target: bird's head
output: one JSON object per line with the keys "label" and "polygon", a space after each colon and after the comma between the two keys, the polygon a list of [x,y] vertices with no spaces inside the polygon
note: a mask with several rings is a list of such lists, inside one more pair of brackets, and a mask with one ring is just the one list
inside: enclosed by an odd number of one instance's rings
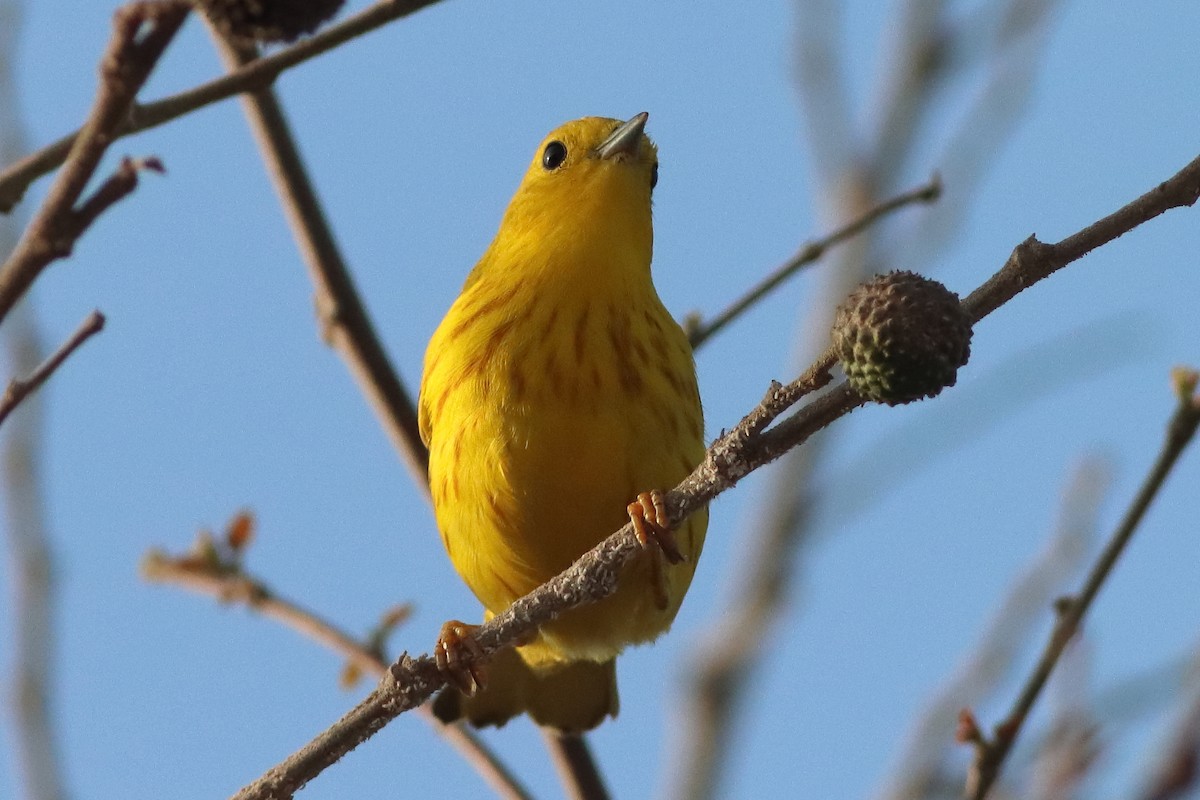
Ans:
{"label": "bird's head", "polygon": [[591,116],[566,123],[548,134],[540,145],[506,213],[499,238],[530,239],[538,241],[543,252],[561,253],[584,247],[599,255],[613,246],[635,252],[648,269],[652,246],[651,195],[658,178],[658,150],[644,131],[648,114],[643,112],[626,121]]}

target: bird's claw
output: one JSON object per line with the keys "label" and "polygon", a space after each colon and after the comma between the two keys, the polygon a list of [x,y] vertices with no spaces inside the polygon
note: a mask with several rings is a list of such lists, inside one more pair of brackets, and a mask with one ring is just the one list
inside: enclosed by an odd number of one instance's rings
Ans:
{"label": "bird's claw", "polygon": [[657,545],[669,563],[678,564],[685,560],[669,527],[669,519],[666,509],[664,493],[658,490],[640,493],[635,500],[626,507],[638,539],[644,548],[650,546],[651,540]]}
{"label": "bird's claw", "polygon": [[469,696],[484,688],[487,682],[487,674],[485,664],[486,656],[475,638],[475,633],[480,626],[467,624],[456,620],[450,620],[442,625],[434,650],[435,658],[439,672],[453,685],[464,694]]}

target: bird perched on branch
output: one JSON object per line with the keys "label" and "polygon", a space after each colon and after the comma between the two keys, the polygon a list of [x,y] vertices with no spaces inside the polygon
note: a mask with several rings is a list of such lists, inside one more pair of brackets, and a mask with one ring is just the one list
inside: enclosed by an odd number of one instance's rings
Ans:
{"label": "bird perched on branch", "polygon": [[435,652],[454,687],[440,695],[434,709],[445,720],[465,717],[477,724],[499,724],[524,711],[540,724],[571,733],[590,729],[618,710],[614,659],[626,645],[651,641],[669,628],[692,579],[708,525],[705,510],[694,514],[673,533],[667,529],[661,494],[689,474],[704,454],[702,414],[692,353],[685,334],[663,306],[651,280],[652,239],[651,196],[658,177],[657,149],[644,132],[646,112],[625,121],[591,117],[567,123],[545,137],[504,216],[497,234],[428,344],[419,404],[421,434],[430,450],[430,482],[438,525],[451,561],[491,617],[565,568],[631,518],[645,547],[624,572],[616,593],[598,603],[568,611],[514,651],[503,651],[484,667],[471,636],[474,627],[454,620],[444,625]]}

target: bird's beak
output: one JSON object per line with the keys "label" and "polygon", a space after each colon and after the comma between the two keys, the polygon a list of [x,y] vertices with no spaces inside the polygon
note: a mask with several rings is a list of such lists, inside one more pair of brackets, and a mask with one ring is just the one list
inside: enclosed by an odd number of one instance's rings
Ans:
{"label": "bird's beak", "polygon": [[602,159],[607,159],[622,154],[629,154],[635,152],[640,143],[644,128],[648,118],[648,112],[641,112],[620,126],[602,143],[595,150],[596,156]]}

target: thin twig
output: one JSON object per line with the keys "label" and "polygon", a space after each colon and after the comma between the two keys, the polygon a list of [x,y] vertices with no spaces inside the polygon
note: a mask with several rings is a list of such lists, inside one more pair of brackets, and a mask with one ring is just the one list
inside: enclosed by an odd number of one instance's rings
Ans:
{"label": "thin twig", "polygon": [[932,203],[940,197],[942,190],[940,178],[935,174],[928,183],[878,204],[848,224],[821,238],[805,243],[790,260],[776,269],[726,309],[706,322],[692,316],[684,323],[692,348],[697,349],[711,337],[802,268],[819,260],[828,249],[858,234],[886,215],[905,206],[916,203]]}
{"label": "thin twig", "polygon": [[[240,569],[228,570],[197,568],[196,564],[152,551],[143,560],[141,568],[143,577],[152,582],[181,587],[226,603],[241,604],[298,632],[343,657],[363,673],[382,677],[389,666],[379,651],[369,646],[311,610],[278,595],[262,581]],[[417,711],[450,744],[463,756],[500,797],[509,800],[530,800],[530,794],[479,738],[460,724],[446,725],[433,715],[427,704]]]}
{"label": "thin twig", "polygon": [[[439,0],[382,0],[369,8],[315,35],[227,75],[182,92],[145,105],[134,104],[112,133],[113,140],[160,125],[203,107],[239,94],[270,87],[281,73],[379,27],[434,4]],[[66,159],[76,139],[86,131],[85,127],[30,155],[0,172],[0,213],[7,213],[19,202],[30,184],[39,177],[51,171]]]}
{"label": "thin twig", "polygon": [[[428,452],[420,438],[415,405],[379,339],[336,242],[284,114],[273,90],[268,87],[244,96],[243,107],[316,291],[316,311],[325,341],[341,355],[384,428],[394,446],[411,471],[416,485],[428,494]],[[252,46],[234,45],[213,29],[222,57],[231,72],[255,61],[256,51]]]}
{"label": "thin twig", "polygon": [[1200,197],[1200,156],[1174,176],[1120,209],[1056,244],[1048,245],[1031,236],[1015,248],[1004,267],[984,284],[963,300],[963,304],[975,321],[980,320],[1016,294],[1093,250],[1104,245],[1170,209],[1193,205]]}
{"label": "thin twig", "polygon": [[977,743],[977,753],[968,783],[968,795],[975,800],[983,800],[992,786],[1025,721],[1065,648],[1077,631],[1090,606],[1136,530],[1149,506],[1163,486],[1166,478],[1200,426],[1200,396],[1195,395],[1196,385],[1194,377],[1180,394],[1179,403],[1168,424],[1166,438],[1156,461],[1130,507],[1085,580],[1078,594],[1060,601],[1056,624],[1037,664],[1021,690],[1011,710],[996,727],[990,740],[981,738]]}
{"label": "thin twig", "polygon": [[88,119],[71,148],[64,166],[14,251],[0,269],[0,322],[46,267],[55,260],[69,255],[75,241],[100,212],[129,193],[136,184],[137,162],[128,162],[77,210],[75,206],[95,172],[118,127],[123,122],[136,95],[190,11],[190,4],[177,0],[166,2],[134,2],[119,9],[114,18],[114,33],[100,64],[100,87]]}
{"label": "thin twig", "polygon": [[[788,386],[773,384],[763,401],[729,432],[719,437],[708,449],[701,465],[665,497],[669,528],[677,527],[686,517],[732,487],[752,471],[774,461],[864,402],[845,383],[832,388],[771,428],[777,418],[804,397],[829,384],[834,357],[827,351],[799,378]],[[323,733],[234,796],[239,800],[288,797],[403,712],[419,706],[446,682],[430,655],[413,658],[404,653],[370,695]],[[512,645],[569,609],[604,599],[616,589],[622,568],[642,550],[631,524],[625,525],[575,562],[570,568],[517,601],[477,629],[476,640],[485,656]],[[1105,220],[1116,219],[1129,227],[1118,231],[1115,223],[1093,225],[1057,244],[1040,246],[1053,253],[1077,253],[1076,258],[1171,207],[1193,203],[1200,192],[1200,157],[1178,175],[1125,207],[1140,209],[1135,215],[1121,210]],[[974,316],[977,320],[1030,285],[994,277],[972,295]],[[1032,283],[1055,270],[1044,267],[1021,272]],[[1011,268],[1007,263],[998,275]]]}
{"label": "thin twig", "polygon": [[12,411],[29,395],[38,389],[78,347],[104,327],[105,317],[97,310],[93,310],[72,335],[48,358],[41,364],[25,379],[12,378],[0,400],[0,426],[4,422]]}

